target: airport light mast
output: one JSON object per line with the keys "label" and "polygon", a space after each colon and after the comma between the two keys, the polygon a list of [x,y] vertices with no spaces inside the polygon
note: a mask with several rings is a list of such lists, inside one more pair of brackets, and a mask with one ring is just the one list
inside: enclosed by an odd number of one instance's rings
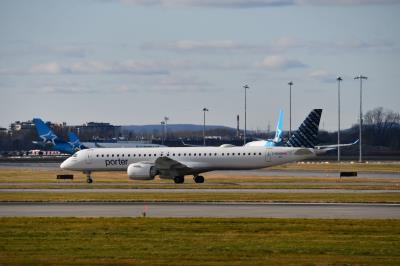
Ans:
{"label": "airport light mast", "polygon": [[169,117],[166,117],[165,115],[164,120],[164,124],[165,138],[166,140],[168,138],[167,133],[167,122],[168,124]]}
{"label": "airport light mast", "polygon": [[337,159],[340,164],[340,88],[341,82],[343,79],[339,76],[337,77],[338,85],[338,134],[337,138],[338,140],[338,144]]}
{"label": "airport light mast", "polygon": [[359,130],[359,163],[363,162],[362,161],[362,120],[363,122],[362,113],[362,81],[363,79],[367,80],[368,77],[360,75],[354,78],[355,80],[358,79],[360,80],[360,105]]}
{"label": "airport light mast", "polygon": [[164,137],[165,131],[165,121],[161,121],[160,124],[161,122],[161,128],[162,126],[161,131],[161,135],[162,133],[161,137],[162,145],[164,145],[164,141],[165,135]]}
{"label": "airport light mast", "polygon": [[295,84],[291,81],[288,83],[289,87],[289,110],[290,108],[289,115],[289,139],[291,136],[291,126],[292,116],[291,118],[292,112],[292,86]]}
{"label": "airport light mast", "polygon": [[247,89],[251,88],[246,84],[246,85],[243,86],[245,94],[245,101],[244,105],[245,109],[245,119],[244,136],[244,144],[246,144],[246,139],[247,123]]}
{"label": "airport light mast", "polygon": [[206,144],[205,133],[205,124],[206,112],[207,112],[210,110],[204,107],[202,110],[203,112],[203,146],[207,145]]}

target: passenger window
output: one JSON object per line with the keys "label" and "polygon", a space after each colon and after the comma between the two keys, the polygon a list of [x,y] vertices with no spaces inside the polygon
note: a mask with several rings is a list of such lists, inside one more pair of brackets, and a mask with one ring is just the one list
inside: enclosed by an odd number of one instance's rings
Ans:
{"label": "passenger window", "polygon": [[248,155],[251,155],[251,153],[248,153]]}
{"label": "passenger window", "polygon": [[184,153],[184,156],[186,156],[186,153]]}
{"label": "passenger window", "polygon": [[104,154],[100,155],[103,157],[104,157]]}
{"label": "passenger window", "polygon": [[114,154],[112,154],[112,157],[114,157]]}
{"label": "passenger window", "polygon": [[175,153],[173,153],[173,156],[175,156]]}
{"label": "passenger window", "polygon": [[217,156],[217,153],[214,153],[214,156]]}
{"label": "passenger window", "polygon": [[107,157],[109,157],[109,154],[107,154]]}
{"label": "passenger window", "polygon": [[227,153],[227,156],[231,155],[229,154],[231,153]]}
{"label": "passenger window", "polygon": [[178,155],[179,156],[181,156],[180,152]]}
{"label": "passenger window", "polygon": [[240,155],[240,153],[237,154]]}
{"label": "passenger window", "polygon": [[99,157],[98,153],[96,156],[97,157]]}
{"label": "passenger window", "polygon": [[139,154],[138,157],[141,157],[141,154]]}
{"label": "passenger window", "polygon": [[256,153],[253,154],[256,155]]}
{"label": "passenger window", "polygon": [[222,153],[222,156],[224,156],[224,153]]}
{"label": "passenger window", "polygon": [[196,153],[194,153],[194,156],[196,156]]}
{"label": "passenger window", "polygon": [[117,157],[119,157],[119,154],[117,154]]}
{"label": "passenger window", "polygon": [[145,157],[146,157],[146,154],[142,155]]}
{"label": "passenger window", "polygon": [[259,155],[262,155],[260,152]]}
{"label": "passenger window", "polygon": [[191,156],[191,153],[189,153],[189,156]]}
{"label": "passenger window", "polygon": [[158,155],[154,154],[154,158],[155,157]]}
{"label": "passenger window", "polygon": [[233,157],[235,154],[236,153],[232,153]]}

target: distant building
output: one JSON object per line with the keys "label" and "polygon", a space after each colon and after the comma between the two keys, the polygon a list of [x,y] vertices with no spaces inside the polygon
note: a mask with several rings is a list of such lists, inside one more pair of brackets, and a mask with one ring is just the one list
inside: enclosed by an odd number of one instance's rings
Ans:
{"label": "distant building", "polygon": [[0,136],[3,137],[7,136],[8,134],[8,130],[5,128],[1,128],[0,126]]}
{"label": "distant building", "polygon": [[78,136],[84,138],[82,139],[104,138],[112,138],[116,136],[120,133],[120,126],[116,126],[109,124],[111,123],[95,122],[89,122],[81,126],[76,126],[75,128],[78,135]]}
{"label": "distant building", "polygon": [[20,122],[22,121],[17,121],[15,122],[10,124],[10,131],[14,132],[24,130],[30,130],[35,128],[35,126],[33,122],[32,121]]}

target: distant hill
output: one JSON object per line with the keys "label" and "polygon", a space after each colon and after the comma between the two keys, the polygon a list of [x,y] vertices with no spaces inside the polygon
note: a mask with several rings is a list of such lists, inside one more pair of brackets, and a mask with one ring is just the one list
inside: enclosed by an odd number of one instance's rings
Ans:
{"label": "distant hill", "polygon": [[[151,133],[155,131],[159,131],[158,132],[162,130],[162,126],[159,124],[155,124],[151,125],[133,125],[121,126],[121,130],[124,131],[130,131],[138,133]],[[177,132],[188,131],[193,132],[202,131],[203,129],[203,125],[187,124],[168,124],[167,127],[167,131],[170,132]],[[206,130],[222,129],[236,131],[236,129],[231,127],[215,125],[206,125]]]}

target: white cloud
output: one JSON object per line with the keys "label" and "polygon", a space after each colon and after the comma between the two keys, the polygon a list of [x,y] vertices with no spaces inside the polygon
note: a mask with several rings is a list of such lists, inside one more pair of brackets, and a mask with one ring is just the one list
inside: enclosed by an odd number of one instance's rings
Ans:
{"label": "white cloud", "polygon": [[259,65],[260,67],[264,67],[273,70],[286,70],[294,68],[302,68],[306,67],[306,65],[298,60],[294,59],[289,59],[280,55],[272,55],[264,58],[264,59]]}
{"label": "white cloud", "polygon": [[233,8],[249,8],[269,6],[273,6],[292,5],[295,0],[217,0],[219,1],[211,0],[119,0],[121,3],[138,5],[151,6],[156,5],[169,7],[170,6],[182,6],[205,7],[213,7],[222,8],[226,7]]}
{"label": "white cloud", "polygon": [[0,74],[6,75],[25,74],[42,74],[46,75],[65,74],[124,74],[147,75],[165,75],[169,74],[169,70],[164,66],[159,65],[157,62],[145,61],[132,61],[111,62],[95,61],[83,61],[71,63],[63,63],[51,62],[33,65],[27,69],[18,69],[4,68],[0,69]]}
{"label": "white cloud", "polygon": [[126,4],[148,6],[160,6],[171,7],[178,6],[199,7],[222,8],[256,8],[269,7],[286,6],[309,5],[376,5],[395,4],[399,4],[399,0],[117,0],[121,3]]}
{"label": "white cloud", "polygon": [[163,77],[159,76],[161,77],[156,77],[139,81],[134,84],[127,85],[125,84],[113,86],[111,90],[117,93],[169,93],[173,92],[188,93],[198,93],[214,91],[216,89],[211,82],[202,80],[195,76],[167,76]]}
{"label": "white cloud", "polygon": [[49,62],[51,63],[38,64],[31,67],[28,71],[28,73],[33,74],[61,74],[63,71],[61,65],[55,62]]}
{"label": "white cloud", "polygon": [[191,60],[150,60],[146,61],[128,60],[123,61],[116,61],[112,62],[106,61],[79,61],[71,63],[66,63],[48,62],[34,65],[25,69],[1,68],[0,71],[0,75],[31,75],[36,74],[49,75],[66,74],[75,75],[98,74],[110,74],[108,75],[119,74],[146,75],[169,75],[171,71],[178,70],[202,70],[206,69],[221,70],[234,70],[243,69],[245,66],[241,63],[237,63],[229,61],[223,62],[215,62]]}
{"label": "white cloud", "polygon": [[271,40],[270,42],[262,44],[252,44],[244,43],[232,40],[206,40],[202,41],[196,40],[179,40],[171,42],[151,42],[145,43],[140,47],[144,50],[167,50],[179,53],[183,52],[202,53],[218,53],[222,55],[227,52],[258,53],[281,53],[292,50],[302,50],[314,53],[321,53],[354,52],[365,50],[374,51],[387,51],[396,49],[396,45],[392,42],[383,40],[366,40],[352,39],[328,42],[324,41],[303,41],[297,40],[288,36],[284,36],[279,38]]}
{"label": "white cloud", "polygon": [[337,75],[336,77],[334,74],[330,73],[325,70],[316,70],[308,73],[308,77],[315,80],[327,83],[331,83],[336,82]]}
{"label": "white cloud", "polygon": [[221,50],[236,50],[249,48],[244,45],[235,42],[231,40],[213,40],[207,41],[185,40],[179,40],[174,42],[160,43],[146,43],[142,45],[142,49],[170,50],[189,51],[194,51],[198,50],[202,51]]}

